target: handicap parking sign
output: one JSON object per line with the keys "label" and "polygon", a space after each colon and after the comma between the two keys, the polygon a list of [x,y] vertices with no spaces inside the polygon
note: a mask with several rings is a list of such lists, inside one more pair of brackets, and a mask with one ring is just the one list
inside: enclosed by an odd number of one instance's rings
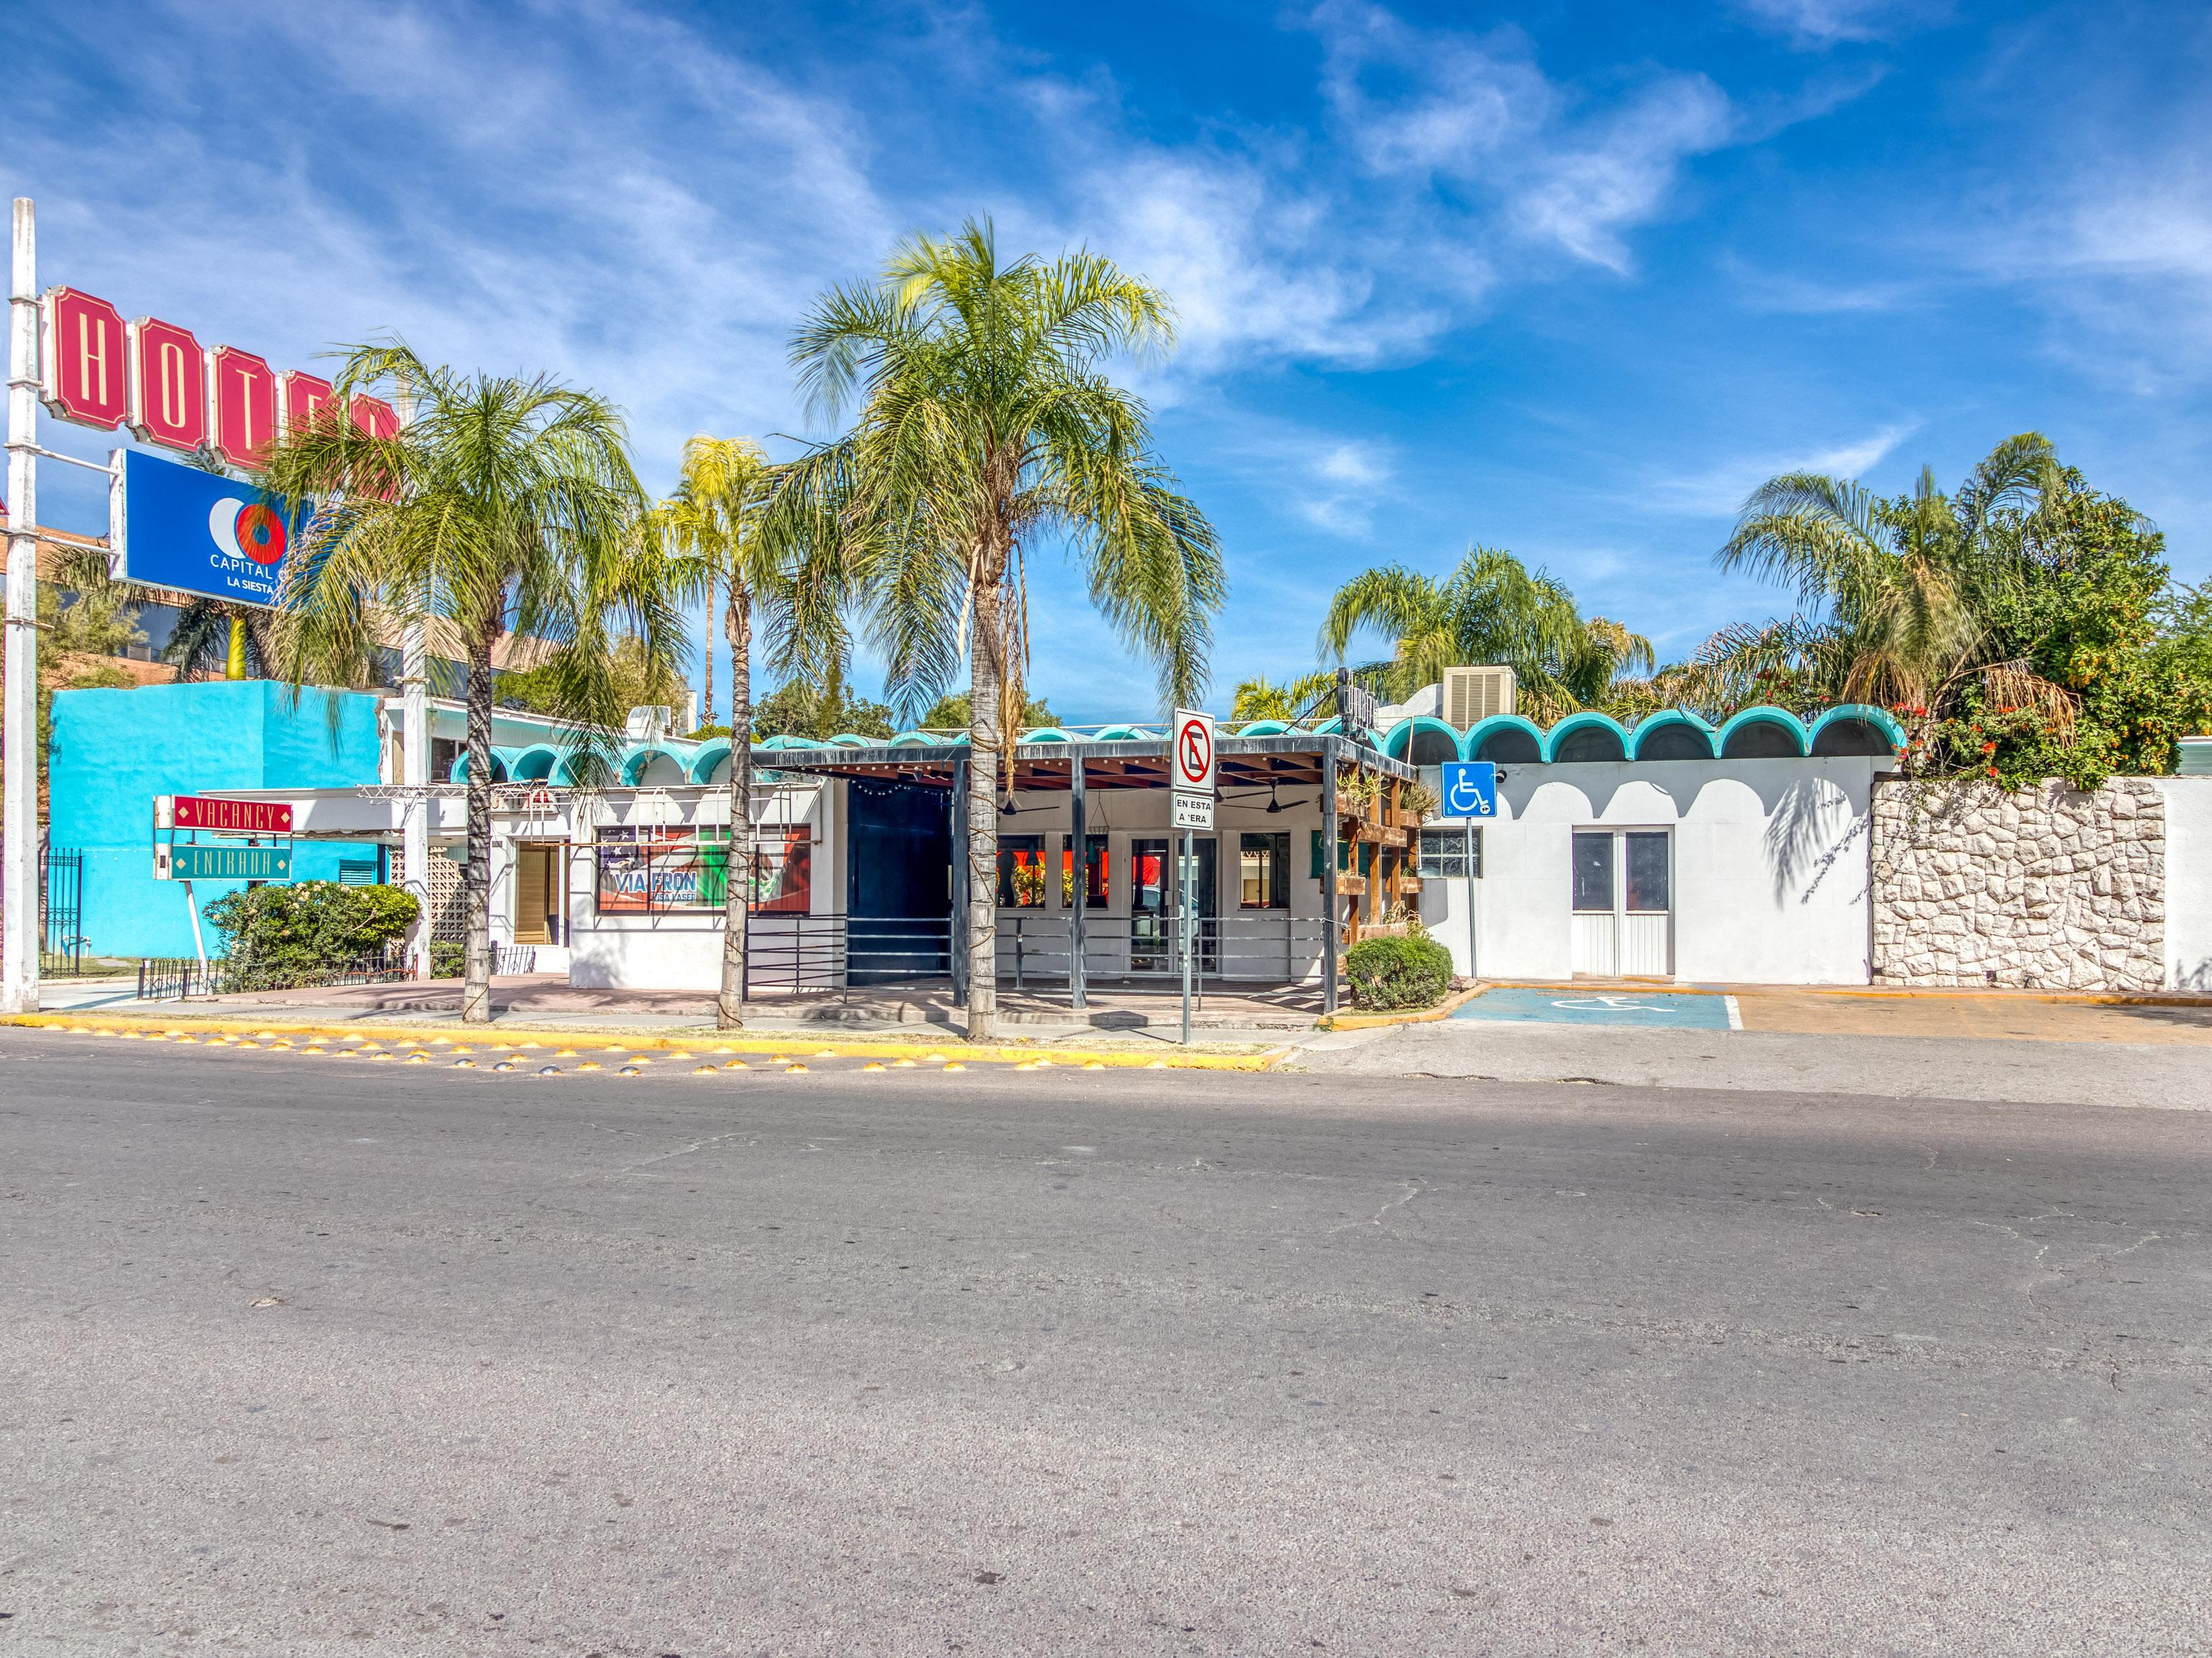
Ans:
{"label": "handicap parking sign", "polygon": [[1486,817],[1496,815],[1497,770],[1494,762],[1447,762],[1441,767],[1442,815],[1453,817]]}

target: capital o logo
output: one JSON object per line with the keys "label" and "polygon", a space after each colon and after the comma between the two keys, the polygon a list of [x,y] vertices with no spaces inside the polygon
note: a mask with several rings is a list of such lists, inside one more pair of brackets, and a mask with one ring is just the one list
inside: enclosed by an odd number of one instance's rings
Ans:
{"label": "capital o logo", "polygon": [[209,516],[209,531],[219,552],[228,556],[243,557],[264,567],[278,563],[285,556],[289,539],[283,521],[271,507],[259,501],[247,502],[232,496],[216,501]]}

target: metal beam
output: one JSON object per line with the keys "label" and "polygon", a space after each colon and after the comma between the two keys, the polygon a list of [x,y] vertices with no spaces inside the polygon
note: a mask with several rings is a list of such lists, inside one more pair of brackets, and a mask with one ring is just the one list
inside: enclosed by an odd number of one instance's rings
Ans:
{"label": "metal beam", "polygon": [[1337,848],[1339,826],[1335,758],[1333,745],[1335,739],[1330,738],[1322,756],[1322,836],[1323,855],[1322,890],[1326,919],[1323,935],[1323,1012],[1329,1015],[1338,1011],[1338,932],[1340,923]]}
{"label": "metal beam", "polygon": [[1087,840],[1087,789],[1086,766],[1079,759],[1072,765],[1070,775],[1071,838],[1069,853],[1075,872],[1071,893],[1072,905],[1068,920],[1070,1006],[1081,1011],[1088,1005],[1085,958],[1088,877]]}

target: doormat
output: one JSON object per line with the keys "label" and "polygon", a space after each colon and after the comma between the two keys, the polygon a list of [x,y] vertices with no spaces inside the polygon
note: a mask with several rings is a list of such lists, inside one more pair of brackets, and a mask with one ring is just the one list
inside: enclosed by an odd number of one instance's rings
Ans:
{"label": "doormat", "polygon": [[1731,997],[1714,994],[1684,994],[1624,991],[1578,991],[1565,987],[1559,989],[1500,988],[1474,998],[1449,1016],[1454,1019],[1723,1029],[1741,1028]]}

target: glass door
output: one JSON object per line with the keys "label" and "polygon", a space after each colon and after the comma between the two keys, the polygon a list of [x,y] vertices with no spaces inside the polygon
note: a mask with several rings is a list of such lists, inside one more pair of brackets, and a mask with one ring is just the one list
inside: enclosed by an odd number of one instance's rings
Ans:
{"label": "glass door", "polygon": [[1589,829],[1573,832],[1571,855],[1572,896],[1571,963],[1574,974],[1601,977],[1671,977],[1671,835],[1664,829]]}
{"label": "glass door", "polygon": [[1132,973],[1159,973],[1170,969],[1171,937],[1169,923],[1173,904],[1169,841],[1165,839],[1134,839],[1130,842],[1129,864],[1130,870],[1129,969]]}

